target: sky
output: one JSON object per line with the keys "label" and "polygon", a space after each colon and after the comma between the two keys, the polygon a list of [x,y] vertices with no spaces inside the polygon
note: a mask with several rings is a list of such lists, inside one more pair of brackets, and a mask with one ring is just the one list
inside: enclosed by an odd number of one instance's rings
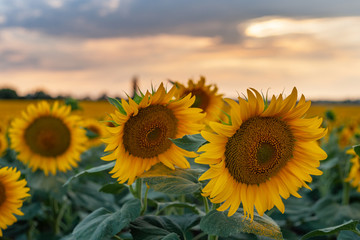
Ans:
{"label": "sky", "polygon": [[21,96],[41,89],[55,96],[61,94],[80,98],[88,96],[96,98],[104,94],[111,96],[124,96],[132,91],[131,79],[137,76],[140,89],[144,91],[163,82],[170,89],[169,79],[186,84],[189,79],[197,80],[202,76],[206,77],[207,84],[216,84],[223,96],[234,98],[251,87],[271,94],[290,93],[293,87],[297,87],[299,93],[312,100],[335,100],[360,99],[360,1],[314,0],[295,1],[283,0],[256,0],[252,1],[238,0],[200,0],[194,1],[153,0],[0,0],[0,88],[13,87]]}

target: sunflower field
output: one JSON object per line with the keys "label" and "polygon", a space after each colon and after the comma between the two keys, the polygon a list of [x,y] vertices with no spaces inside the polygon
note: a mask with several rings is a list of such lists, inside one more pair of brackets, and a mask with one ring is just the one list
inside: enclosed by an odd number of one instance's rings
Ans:
{"label": "sunflower field", "polygon": [[66,240],[81,239],[88,240],[107,239],[164,240],[267,239],[360,239],[359,223],[360,217],[360,105],[313,105],[295,88],[290,92],[269,96],[252,88],[248,89],[236,99],[223,98],[216,85],[206,83],[205,77],[195,81],[191,80],[185,85],[175,81],[166,89],[163,84],[150,90],[139,90],[125,99],[108,98],[108,101],[44,100],[1,100],[0,107],[2,116],[0,125],[0,239],[57,239]]}

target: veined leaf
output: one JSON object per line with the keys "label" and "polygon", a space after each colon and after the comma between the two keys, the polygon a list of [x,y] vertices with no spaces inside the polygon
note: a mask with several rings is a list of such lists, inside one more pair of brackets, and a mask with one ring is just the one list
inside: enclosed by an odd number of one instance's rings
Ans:
{"label": "veined leaf", "polygon": [[190,151],[196,152],[200,146],[207,142],[201,135],[202,134],[195,134],[193,135],[185,135],[184,137],[177,139],[170,139],[175,145],[185,150]]}
{"label": "veined leaf", "polygon": [[141,209],[140,201],[137,199],[126,202],[121,209],[113,213],[110,212],[104,208],[100,208],[95,211],[89,215],[78,224],[73,231],[73,235],[78,239],[90,240],[107,239],[113,236],[119,232],[125,227],[129,225],[129,223],[137,218],[140,214],[140,207]]}
{"label": "veined leaf", "polygon": [[200,228],[206,233],[210,235],[216,235],[222,237],[227,237],[235,235],[241,233],[250,233],[267,237],[270,237],[274,239],[283,239],[282,234],[280,228],[271,218],[266,215],[260,216],[256,213],[254,213],[254,218],[252,223],[249,219],[245,219],[245,216],[241,213],[239,211],[230,217],[227,217],[226,212],[220,212],[216,210],[212,210],[205,216],[201,220],[200,224]]}
{"label": "veined leaf", "polygon": [[103,171],[111,168],[115,166],[115,161],[99,166],[95,167],[82,171],[71,177],[64,183],[64,187],[65,186],[71,182],[74,178],[78,178],[80,176],[85,175],[83,174],[95,173]]}
{"label": "veined leaf", "polygon": [[198,181],[198,176],[200,172],[196,170],[175,168],[175,170],[168,168],[161,163],[154,165],[151,169],[140,176],[146,182],[148,186],[156,191],[162,192],[170,194],[186,194],[193,193],[200,190],[201,185]]}
{"label": "veined leaf", "polygon": [[164,203],[162,202],[158,202],[157,205],[158,209],[157,211],[157,215],[161,212],[165,210],[166,209],[174,207],[183,208],[187,208],[191,210],[193,212],[197,214],[200,214],[201,212],[201,210],[197,208],[195,204],[188,203],[184,202],[168,202]]}
{"label": "veined leaf", "polygon": [[124,185],[117,182],[113,183],[110,183],[102,186],[100,190],[98,191],[111,194],[117,194],[121,193],[125,188],[126,190],[126,187]]}
{"label": "veined leaf", "polygon": [[356,227],[359,222],[358,220],[351,220],[349,221],[348,221],[343,224],[332,227],[320,229],[315,230],[308,233],[304,235],[301,239],[302,240],[309,239],[307,238],[318,236],[329,235],[334,234],[340,231],[347,230],[351,231],[360,236],[360,232]]}
{"label": "veined leaf", "polygon": [[175,240],[185,239],[186,233],[189,229],[198,224],[199,220],[199,215],[194,215],[187,214],[182,216],[144,216],[138,218],[130,224],[131,232],[134,240],[158,240],[162,239]]}

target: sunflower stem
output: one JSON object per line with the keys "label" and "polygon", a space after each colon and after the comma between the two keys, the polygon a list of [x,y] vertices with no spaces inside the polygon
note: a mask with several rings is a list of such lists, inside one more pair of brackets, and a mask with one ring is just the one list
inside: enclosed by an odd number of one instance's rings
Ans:
{"label": "sunflower stem", "polygon": [[207,198],[203,196],[203,198],[202,196],[204,204],[205,211],[206,215],[209,211],[209,206],[208,199]]}
{"label": "sunflower stem", "polygon": [[60,234],[60,227],[61,221],[67,208],[67,206],[64,202],[64,204],[62,204],[58,215],[57,215],[55,223],[55,233],[56,235]]}
{"label": "sunflower stem", "polygon": [[142,197],[142,185],[143,179],[139,178],[136,181],[136,199],[137,197],[140,201],[141,205],[141,209],[143,209],[144,205]]}
{"label": "sunflower stem", "polygon": [[132,186],[130,184],[129,189],[130,191],[133,196],[133,197],[137,198],[137,196],[136,192]]}
{"label": "sunflower stem", "polygon": [[147,207],[147,199],[149,188],[146,184],[146,190],[144,196],[143,202],[143,206],[141,211],[141,215],[144,215],[145,211],[146,213]]}
{"label": "sunflower stem", "polygon": [[[183,194],[179,196],[179,201],[183,203],[185,203],[186,202],[185,195]],[[183,215],[184,213],[184,208],[180,208],[179,211],[179,215]]]}
{"label": "sunflower stem", "polygon": [[350,191],[350,186],[348,182],[344,182],[343,185],[343,192],[342,201],[342,205],[349,205]]}
{"label": "sunflower stem", "polygon": [[221,205],[218,203],[213,203],[212,206],[213,207],[210,209],[215,210]]}
{"label": "sunflower stem", "polygon": [[32,240],[33,238],[33,233],[36,229],[36,224],[32,219],[29,223],[30,227],[29,226],[29,230],[28,230],[26,235],[28,240]]}
{"label": "sunflower stem", "polygon": [[209,235],[208,238],[208,240],[218,240],[218,236],[214,235]]}
{"label": "sunflower stem", "polygon": [[[218,236],[214,235],[208,235],[208,240],[218,240]],[[213,203],[211,209],[212,210],[216,210],[217,209],[219,204]],[[206,201],[207,203],[207,199],[206,197]]]}
{"label": "sunflower stem", "polygon": [[[345,181],[345,177],[344,174],[341,174],[341,178],[343,181],[343,190],[342,201],[342,205],[349,205],[350,193],[350,186],[349,182]],[[350,168],[350,161],[347,161],[345,165],[345,174],[348,175]]]}

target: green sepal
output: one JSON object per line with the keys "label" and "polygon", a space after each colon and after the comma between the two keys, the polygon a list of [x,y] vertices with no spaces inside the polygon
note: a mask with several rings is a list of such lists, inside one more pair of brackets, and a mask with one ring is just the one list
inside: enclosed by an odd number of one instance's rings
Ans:
{"label": "green sepal", "polygon": [[359,158],[360,156],[360,145],[357,145],[353,146],[353,148],[355,152],[358,156]]}
{"label": "green sepal", "polygon": [[140,93],[140,95],[137,94],[139,93],[135,92],[133,99],[135,103],[139,104],[141,102],[145,95],[139,90],[141,89],[138,89]]}
{"label": "green sepal", "polygon": [[122,105],[119,99],[112,98],[108,97],[107,99],[110,103],[111,104],[117,108],[123,115],[127,115],[127,114],[123,107],[122,106]]}

